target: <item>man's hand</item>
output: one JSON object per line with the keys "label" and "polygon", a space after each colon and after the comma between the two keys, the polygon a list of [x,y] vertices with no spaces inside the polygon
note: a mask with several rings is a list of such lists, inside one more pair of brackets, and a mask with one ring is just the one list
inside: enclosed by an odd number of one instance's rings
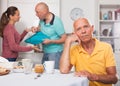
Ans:
{"label": "man's hand", "polygon": [[77,42],[80,43],[80,39],[78,37],[74,32],[73,34],[69,35],[67,39],[65,40],[71,43],[73,42]]}
{"label": "man's hand", "polygon": [[33,50],[40,52],[41,50],[36,46],[32,46]]}
{"label": "man's hand", "polygon": [[48,39],[45,39],[43,42],[43,44],[48,44],[53,43],[52,40]]}
{"label": "man's hand", "polygon": [[91,74],[90,72],[86,71],[79,71],[81,72],[77,72],[76,71],[75,76],[81,77],[79,76],[84,76],[88,78],[89,80],[93,81],[97,81],[99,78],[99,76],[95,74]]}

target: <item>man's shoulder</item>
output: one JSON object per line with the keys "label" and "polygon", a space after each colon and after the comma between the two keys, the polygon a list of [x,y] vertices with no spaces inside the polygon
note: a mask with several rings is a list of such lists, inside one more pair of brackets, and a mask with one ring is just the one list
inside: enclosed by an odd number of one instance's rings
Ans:
{"label": "man's shoulder", "polygon": [[71,46],[71,50],[75,50],[80,48],[80,45],[76,44]]}
{"label": "man's shoulder", "polygon": [[55,15],[55,17],[54,21],[57,22],[62,21],[60,17]]}
{"label": "man's shoulder", "polygon": [[102,41],[100,41],[100,44],[106,46],[110,46],[110,44],[106,42]]}
{"label": "man's shoulder", "polygon": [[99,41],[99,47],[107,48],[111,47],[111,44],[108,43],[103,41]]}

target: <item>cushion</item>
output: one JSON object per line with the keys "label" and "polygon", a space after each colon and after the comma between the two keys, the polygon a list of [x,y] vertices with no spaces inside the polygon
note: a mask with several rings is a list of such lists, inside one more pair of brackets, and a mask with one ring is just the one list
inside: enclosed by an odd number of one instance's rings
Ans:
{"label": "cushion", "polygon": [[38,44],[42,43],[45,39],[49,39],[49,37],[42,32],[41,31],[37,32],[33,35],[24,41],[27,43],[34,44]]}

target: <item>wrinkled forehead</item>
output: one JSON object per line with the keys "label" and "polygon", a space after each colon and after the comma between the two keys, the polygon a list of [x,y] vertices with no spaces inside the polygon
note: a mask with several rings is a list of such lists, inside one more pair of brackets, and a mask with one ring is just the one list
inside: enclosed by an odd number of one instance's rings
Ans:
{"label": "wrinkled forehead", "polygon": [[48,10],[48,6],[47,5],[43,3],[40,3],[36,5],[35,10],[38,11],[44,11]]}
{"label": "wrinkled forehead", "polygon": [[74,22],[74,27],[75,29],[81,27],[85,26],[86,25],[90,25],[87,19],[83,18],[81,18],[77,20]]}
{"label": "wrinkled forehead", "polygon": [[41,6],[39,5],[38,4],[35,8],[35,11],[40,11],[41,10]]}

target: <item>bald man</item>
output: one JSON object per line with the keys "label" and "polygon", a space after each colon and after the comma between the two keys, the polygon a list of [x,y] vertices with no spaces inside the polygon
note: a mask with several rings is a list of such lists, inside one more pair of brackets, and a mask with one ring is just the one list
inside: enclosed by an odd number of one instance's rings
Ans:
{"label": "bald man", "polygon": [[51,60],[55,61],[55,69],[59,69],[59,62],[61,55],[61,54],[63,50],[63,43],[65,42],[66,36],[63,24],[60,18],[56,16],[51,12],[50,13],[49,8],[47,4],[43,2],[41,2],[37,4],[35,8],[36,14],[37,16],[40,20],[39,25],[40,23],[40,30],[50,38],[48,39],[46,39],[44,40],[42,45],[44,53],[42,61],[43,64],[45,60],[46,61],[51,61]]}
{"label": "bald man", "polygon": [[[113,54],[112,48],[111,48],[110,44],[105,43],[98,40],[92,37],[93,29],[94,31],[94,26],[90,25],[87,19],[85,18],[80,18],[74,22],[74,34],[73,34],[66,39],[65,44],[64,50],[60,60],[60,69],[61,73],[69,73],[73,65],[75,67],[75,71],[76,71],[75,75],[79,77],[82,76],[84,76],[88,78],[90,82],[89,81],[89,86],[112,86],[112,84],[115,84],[118,80],[116,76],[116,69],[115,60]],[[74,45],[71,47],[72,42],[75,42],[77,39],[78,43],[79,44]]]}

